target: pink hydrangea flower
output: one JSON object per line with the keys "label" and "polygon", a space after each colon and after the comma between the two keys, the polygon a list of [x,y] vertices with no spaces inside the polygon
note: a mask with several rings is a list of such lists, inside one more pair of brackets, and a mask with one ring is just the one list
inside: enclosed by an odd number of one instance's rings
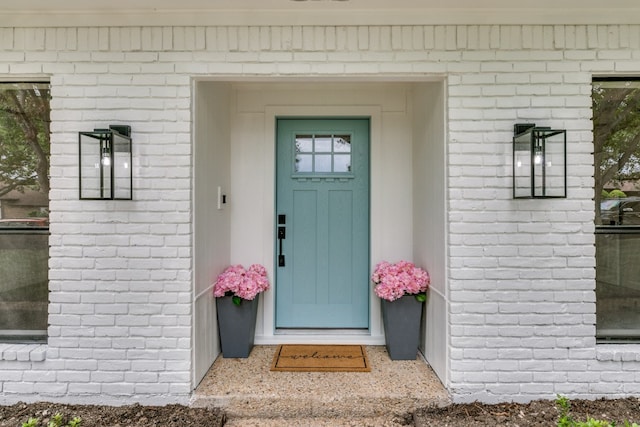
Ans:
{"label": "pink hydrangea flower", "polygon": [[253,264],[247,270],[241,265],[233,265],[229,267],[217,277],[213,290],[215,297],[222,297],[226,295],[231,295],[239,297],[245,300],[252,300],[260,293],[270,288],[266,270],[263,265]]}
{"label": "pink hydrangea flower", "polygon": [[374,291],[378,297],[390,301],[394,301],[405,295],[418,295],[426,292],[430,283],[430,275],[424,270],[407,261],[400,261],[394,264],[384,261],[377,264],[371,278],[372,282],[376,285]]}

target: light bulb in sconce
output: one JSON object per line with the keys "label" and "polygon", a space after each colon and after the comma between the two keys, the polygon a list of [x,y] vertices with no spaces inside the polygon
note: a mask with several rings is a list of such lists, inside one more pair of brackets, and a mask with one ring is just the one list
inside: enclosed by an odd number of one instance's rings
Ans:
{"label": "light bulb in sconce", "polygon": [[128,169],[129,167],[129,166],[128,162],[124,162],[123,165],[124,169]]}
{"label": "light bulb in sconce", "polygon": [[103,166],[109,166],[111,165],[110,152],[108,146],[104,146],[106,147],[103,147],[102,152],[101,163],[102,161]]}
{"label": "light bulb in sconce", "polygon": [[534,163],[535,165],[539,165],[543,164],[544,160],[544,157],[542,147],[540,144],[536,143],[534,147],[533,146],[535,155],[534,158]]}
{"label": "light bulb in sconce", "polygon": [[522,163],[519,159],[516,163],[516,167],[520,168],[521,166],[522,168]]}

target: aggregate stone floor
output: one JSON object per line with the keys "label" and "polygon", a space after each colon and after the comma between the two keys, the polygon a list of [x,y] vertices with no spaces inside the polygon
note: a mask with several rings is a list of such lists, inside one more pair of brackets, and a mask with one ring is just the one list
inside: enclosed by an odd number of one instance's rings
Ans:
{"label": "aggregate stone floor", "polygon": [[[228,425],[286,425],[285,420],[297,420],[298,426],[301,419],[314,420],[313,425],[356,425],[389,426],[403,425],[407,415],[418,408],[445,405],[450,402],[448,394],[430,366],[421,358],[409,361],[391,361],[384,346],[367,346],[366,350],[372,368],[371,372],[271,372],[270,368],[276,346],[256,346],[248,359],[218,358],[194,393],[191,406],[217,407],[227,413]],[[271,418],[272,424],[265,423]]]}

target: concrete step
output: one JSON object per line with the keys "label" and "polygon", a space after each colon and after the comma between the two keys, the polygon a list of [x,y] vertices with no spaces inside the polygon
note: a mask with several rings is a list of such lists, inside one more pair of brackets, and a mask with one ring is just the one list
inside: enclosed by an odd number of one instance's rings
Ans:
{"label": "concrete step", "polygon": [[258,399],[244,396],[236,398],[218,399],[199,399],[191,404],[196,407],[210,407],[221,408],[227,415],[227,419],[243,418],[274,419],[301,419],[324,418],[357,419],[386,417],[387,418],[407,418],[418,408],[435,405],[439,406],[448,404],[448,401],[437,402],[397,397],[393,398],[374,397],[370,398],[358,398],[324,399],[320,396],[316,399],[293,399],[272,398]]}
{"label": "concrete step", "polygon": [[[426,362],[418,358],[411,361],[391,361],[383,346],[367,346],[367,352],[372,368],[371,372],[271,372],[270,367],[276,346],[256,346],[248,359],[218,359],[195,392],[191,402],[192,406],[221,408],[231,422],[237,419],[245,422],[252,419],[268,422],[274,419],[298,420],[293,425],[300,425],[299,420],[307,420],[319,423],[309,425],[346,425],[357,420],[355,425],[362,425],[362,420],[370,419],[376,422],[391,422],[395,419],[403,419],[420,407],[445,405],[450,402],[448,394],[437,377]],[[325,420],[339,424],[321,424]]]}

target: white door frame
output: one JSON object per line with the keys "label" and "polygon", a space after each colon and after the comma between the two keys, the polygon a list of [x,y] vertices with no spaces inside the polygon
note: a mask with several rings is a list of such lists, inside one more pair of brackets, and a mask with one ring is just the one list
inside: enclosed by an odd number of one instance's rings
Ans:
{"label": "white door frame", "polygon": [[[265,216],[262,229],[264,233],[262,237],[264,258],[270,278],[274,278],[274,245],[273,225],[275,221],[275,168],[276,118],[281,116],[290,117],[369,117],[371,129],[370,136],[370,167],[372,172],[383,163],[380,157],[381,135],[381,121],[382,111],[380,106],[307,106],[293,105],[291,106],[269,106],[265,107],[264,143],[273,149],[264,151],[269,155],[263,160],[269,164],[268,175],[262,184],[265,197]],[[372,345],[384,345],[384,334],[379,299],[373,292],[372,286],[369,295],[370,311],[370,327],[368,331],[286,331],[286,333],[276,333],[275,324],[275,289],[264,293],[261,299],[262,309],[257,322],[262,325],[256,330],[263,330],[262,334],[257,334],[255,340],[256,344],[305,343],[352,343]],[[372,173],[370,179],[370,259],[378,259],[377,254],[381,244],[381,237],[375,233],[380,229],[380,219],[376,214],[376,207],[382,203],[381,197],[376,196],[375,188],[379,185],[378,178]]]}

